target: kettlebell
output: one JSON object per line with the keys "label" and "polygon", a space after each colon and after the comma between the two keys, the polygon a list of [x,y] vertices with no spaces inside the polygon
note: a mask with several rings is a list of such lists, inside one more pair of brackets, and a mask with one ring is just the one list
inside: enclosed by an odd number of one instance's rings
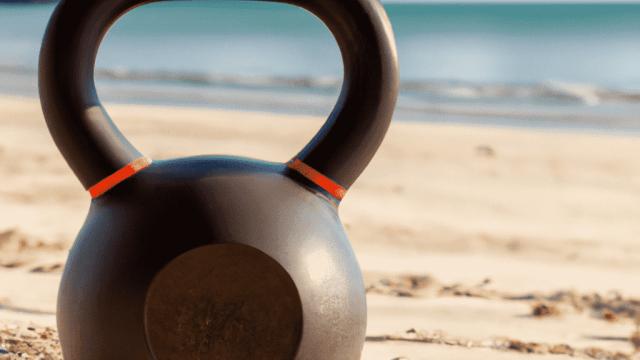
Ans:
{"label": "kettlebell", "polygon": [[322,20],[333,34],[341,51],[344,68],[343,86],[334,110],[314,138],[288,163],[274,163],[229,156],[201,156],[153,162],[138,151],[117,128],[98,99],[93,79],[98,47],[108,28],[123,14],[149,0],[61,0],[47,27],[40,58],[39,82],[42,107],[50,134],[70,167],[92,198],[87,218],[69,254],[58,294],[57,321],[65,360],[168,359],[360,359],[366,331],[366,298],[361,272],[338,215],[340,201],[378,149],[390,123],[398,92],[397,55],[390,22],[378,0],[286,0],[282,2],[302,7]]}

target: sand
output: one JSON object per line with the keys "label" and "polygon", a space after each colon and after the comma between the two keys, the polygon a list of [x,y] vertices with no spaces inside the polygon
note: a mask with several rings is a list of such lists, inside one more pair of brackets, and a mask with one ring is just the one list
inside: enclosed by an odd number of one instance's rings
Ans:
{"label": "sand", "polygon": [[[368,289],[369,322],[363,359],[570,359],[631,359],[640,339],[633,319],[640,314],[640,137],[618,135],[428,123],[395,122],[376,159],[344,199],[340,211],[364,273]],[[35,98],[0,97],[0,348],[0,358],[37,358],[56,359],[60,357],[54,329],[57,285],[67,251],[86,214],[89,198],[53,146]],[[322,125],[322,119],[314,117],[156,106],[111,105],[107,107],[121,128],[145,154],[157,159],[207,153],[241,155],[286,162]]]}

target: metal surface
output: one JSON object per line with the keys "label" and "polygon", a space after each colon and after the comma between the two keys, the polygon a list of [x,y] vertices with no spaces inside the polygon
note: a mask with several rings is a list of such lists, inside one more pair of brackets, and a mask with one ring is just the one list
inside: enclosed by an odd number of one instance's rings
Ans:
{"label": "metal surface", "polygon": [[[88,217],[71,251],[61,283],[58,302],[58,327],[65,359],[322,359],[359,359],[364,341],[366,326],[366,303],[361,273],[337,214],[337,204],[324,189],[285,165],[238,158],[207,156],[156,162],[113,186],[92,201]],[[93,77],[95,58],[102,36],[118,17],[146,0],[62,0],[54,13],[44,40],[40,66],[40,91],[45,118],[55,142],[82,184],[88,189],[127,166],[142,156],[116,128],[97,98]],[[333,33],[342,52],[345,69],[344,89],[332,114],[314,139],[296,156],[310,168],[345,189],[353,183],[375,153],[389,125],[397,95],[397,59],[391,29],[383,7],[375,0],[304,0],[286,2],[305,8],[320,18]]]}

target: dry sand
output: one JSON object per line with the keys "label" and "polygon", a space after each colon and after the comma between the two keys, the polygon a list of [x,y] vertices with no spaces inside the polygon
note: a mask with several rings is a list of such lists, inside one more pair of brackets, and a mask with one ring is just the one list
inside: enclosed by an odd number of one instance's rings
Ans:
{"label": "dry sand", "polygon": [[[640,346],[633,319],[640,313],[640,138],[636,137],[454,125],[396,122],[376,158],[349,193],[340,210],[368,284],[369,325],[364,359],[537,359],[631,359],[635,343]],[[57,284],[66,253],[85,215],[90,200],[56,150],[48,134],[36,99],[0,97],[0,350],[0,358],[38,358],[60,358],[54,333]],[[206,153],[234,154],[286,162],[320,127],[322,118],[186,108],[112,105],[108,107],[115,121],[143,152],[156,159]]]}

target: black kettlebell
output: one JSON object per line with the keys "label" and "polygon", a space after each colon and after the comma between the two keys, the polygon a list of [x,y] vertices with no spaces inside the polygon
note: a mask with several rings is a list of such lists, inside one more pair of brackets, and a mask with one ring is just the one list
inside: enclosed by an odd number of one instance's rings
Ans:
{"label": "black kettlebell", "polygon": [[71,168],[93,198],[85,224],[71,249],[59,291],[57,319],[64,357],[69,360],[132,359],[359,359],[366,331],[366,298],[361,273],[336,211],[341,199],[375,154],[390,123],[398,91],[397,56],[390,23],[378,0],[291,0],[281,1],[302,7],[319,17],[334,34],[344,61],[344,84],[339,100],[324,126],[306,147],[287,164],[221,156],[204,156],[153,162],[136,150],[114,125],[97,97],[94,81],[94,66],[98,47],[106,31],[119,16],[148,0],[62,0],[53,14],[44,41],[40,62],[40,94],[44,113],[51,135]]}

